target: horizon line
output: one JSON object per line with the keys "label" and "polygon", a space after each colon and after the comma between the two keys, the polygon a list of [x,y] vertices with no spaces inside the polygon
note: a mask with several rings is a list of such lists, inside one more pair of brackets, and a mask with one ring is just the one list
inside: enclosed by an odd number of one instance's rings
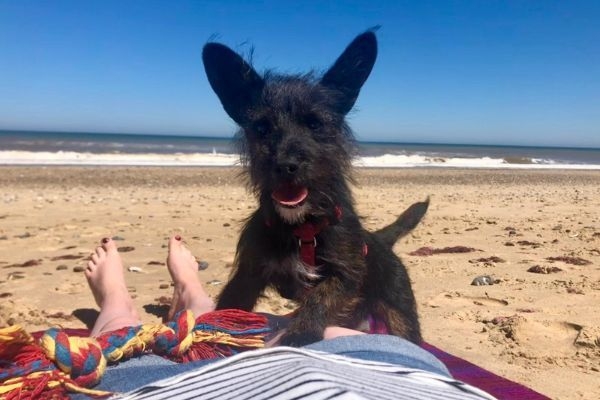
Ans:
{"label": "horizon line", "polygon": [[[228,135],[206,135],[198,134],[168,133],[152,133],[130,132],[116,132],[94,131],[64,130],[46,130],[12,129],[0,128],[0,134],[13,133],[55,133],[78,134],[101,135],[142,136],[154,136],[188,138],[217,139],[234,139],[234,134]],[[356,142],[362,144],[385,144],[408,145],[427,145],[450,146],[485,147],[510,147],[533,148],[561,149],[584,150],[600,150],[600,147],[563,146],[547,145],[502,144],[480,143],[470,143],[458,142],[454,143],[442,142],[411,142],[380,140],[362,140],[356,139]]]}

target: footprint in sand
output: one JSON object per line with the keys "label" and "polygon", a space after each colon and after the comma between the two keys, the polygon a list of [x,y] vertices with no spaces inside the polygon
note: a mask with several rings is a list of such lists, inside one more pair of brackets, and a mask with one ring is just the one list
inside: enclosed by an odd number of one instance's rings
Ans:
{"label": "footprint in sand", "polygon": [[21,304],[15,304],[13,300],[3,301],[0,311],[0,322],[1,326],[10,326],[16,324],[40,326],[49,326],[49,321],[38,309]]}
{"label": "footprint in sand", "polygon": [[485,296],[471,296],[465,295],[459,292],[443,292],[428,300],[425,304],[427,307],[438,308],[442,307],[449,308],[463,307],[472,305],[483,306],[492,306],[496,307],[501,306],[506,306],[510,303],[507,300],[494,298]]}
{"label": "footprint in sand", "polygon": [[510,357],[534,360],[556,360],[574,355],[577,350],[576,339],[591,336],[594,340],[580,340],[579,347],[591,343],[595,343],[596,337],[595,333],[588,335],[580,335],[583,326],[565,321],[534,320],[534,317],[526,317],[509,310],[509,302],[503,299],[481,296],[471,296],[458,292],[444,292],[430,299],[425,305],[436,308],[441,307],[449,311],[456,310],[462,311],[469,310],[477,310],[481,306],[486,307],[488,312],[497,312],[494,318],[478,317],[477,321],[485,324],[483,331],[487,333],[490,341],[504,349],[502,353]]}
{"label": "footprint in sand", "polygon": [[585,347],[595,349],[595,348],[600,349],[600,326],[593,326],[589,327],[584,327],[580,330],[576,339],[576,344]]}
{"label": "footprint in sand", "polygon": [[487,328],[490,340],[511,349],[517,348],[516,352],[522,357],[547,360],[573,356],[577,350],[575,343],[583,327],[577,324],[561,321],[538,321],[519,315],[495,318],[487,323]]}
{"label": "footprint in sand", "polygon": [[65,282],[53,288],[56,293],[65,294],[78,294],[84,292],[87,288],[85,284],[83,283],[77,283]]}

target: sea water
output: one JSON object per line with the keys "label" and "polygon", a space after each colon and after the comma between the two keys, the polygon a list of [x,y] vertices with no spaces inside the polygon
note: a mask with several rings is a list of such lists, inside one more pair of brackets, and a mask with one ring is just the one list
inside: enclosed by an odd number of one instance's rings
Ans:
{"label": "sea water", "polygon": [[[233,138],[223,138],[192,136],[60,132],[0,131],[0,165],[111,165],[134,166],[232,166],[240,163]],[[412,167],[467,168],[571,169],[600,169],[600,148],[586,148],[530,147],[477,145],[358,142],[358,155],[353,163],[359,167],[400,168]]]}

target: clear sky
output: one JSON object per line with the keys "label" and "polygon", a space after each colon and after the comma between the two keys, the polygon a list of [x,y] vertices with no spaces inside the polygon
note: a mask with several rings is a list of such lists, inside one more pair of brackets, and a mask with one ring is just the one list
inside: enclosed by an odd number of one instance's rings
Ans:
{"label": "clear sky", "polygon": [[600,147],[600,1],[492,1],[296,1],[108,1],[58,1],[0,0],[0,129],[189,134],[208,136],[229,136],[236,130],[208,85],[201,62],[202,44],[215,39],[245,54],[254,48],[253,62],[257,69],[275,68],[281,72],[302,72],[310,69],[325,70],[357,34],[378,24],[379,57],[349,120],[359,140],[435,143],[455,143]]}

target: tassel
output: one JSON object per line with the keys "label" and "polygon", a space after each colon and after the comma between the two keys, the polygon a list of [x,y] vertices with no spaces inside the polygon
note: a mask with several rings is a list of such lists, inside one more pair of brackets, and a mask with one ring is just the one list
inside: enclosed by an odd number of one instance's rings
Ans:
{"label": "tassel", "polygon": [[180,311],[169,324],[146,324],[136,327],[128,327],[102,334],[97,338],[70,336],[63,331],[54,328],[46,331],[37,345],[31,335],[18,326],[0,329],[0,359],[4,360],[0,373],[0,399],[68,399],[68,392],[85,394],[96,397],[109,396],[109,392],[87,389],[97,383],[105,372],[107,363],[113,363],[150,352],[164,356],[176,362],[187,362],[228,356],[245,350],[264,347],[264,338],[270,330],[265,316],[239,310],[231,309],[206,313],[194,320],[192,312],[188,310]]}
{"label": "tassel", "polygon": [[186,353],[181,355],[181,361],[185,362],[222,357],[226,357],[251,348],[260,348],[264,346],[264,336],[271,331],[269,330],[267,318],[261,315],[235,309],[225,309],[203,314],[196,321],[193,336],[193,343]]}
{"label": "tassel", "polygon": [[[0,398],[9,400],[16,399],[68,399],[67,391],[83,393],[96,397],[107,396],[109,392],[89,390],[80,385],[90,385],[94,378],[88,379],[95,371],[97,366],[92,367],[91,375],[87,375],[90,371],[78,351],[74,351],[74,358],[68,360],[62,357],[66,356],[65,348],[69,348],[68,353],[71,354],[70,338],[51,332],[46,339],[46,348],[35,343],[32,336],[25,331],[21,326],[15,325],[0,330],[0,357],[3,361],[3,367],[0,371]],[[74,372],[80,380],[72,379],[66,372],[59,370],[58,363],[48,354],[57,354],[51,349],[58,349],[61,354],[60,364]],[[52,338],[59,338],[59,344],[54,343]],[[98,352],[90,351],[89,353],[98,356]],[[81,346],[76,346],[72,349],[79,349]]]}

